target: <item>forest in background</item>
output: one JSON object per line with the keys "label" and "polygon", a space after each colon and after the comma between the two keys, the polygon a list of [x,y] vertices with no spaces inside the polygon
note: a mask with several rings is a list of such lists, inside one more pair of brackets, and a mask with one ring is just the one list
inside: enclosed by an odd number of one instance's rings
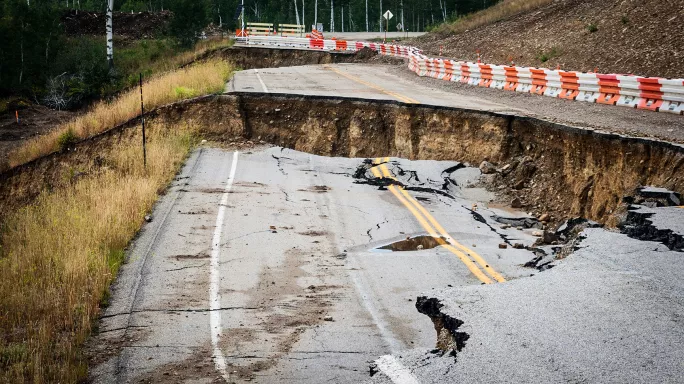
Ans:
{"label": "forest in background", "polygon": [[[67,14],[78,11],[106,12],[107,0],[3,0],[0,6],[0,71],[0,97],[23,96],[34,102],[56,108],[76,109],[91,100],[106,97],[130,86],[132,79],[146,62],[162,59],[190,49],[209,24],[228,32],[234,31],[238,25],[238,4],[243,0],[136,0],[114,1],[113,12],[151,12],[172,11],[171,20],[150,39],[134,41],[117,38],[117,24],[113,24],[115,68],[110,69],[106,57],[106,35],[96,36],[84,34],[65,33],[64,19]],[[454,20],[467,14],[495,4],[500,0],[244,0],[245,19],[249,22],[292,23],[311,25],[316,21],[323,24],[325,32],[358,31],[377,31],[381,29],[381,14],[389,9],[395,16],[389,24],[389,31],[397,31],[397,24],[402,22],[408,32],[429,30],[442,23]],[[56,94],[70,102],[51,103]]]}

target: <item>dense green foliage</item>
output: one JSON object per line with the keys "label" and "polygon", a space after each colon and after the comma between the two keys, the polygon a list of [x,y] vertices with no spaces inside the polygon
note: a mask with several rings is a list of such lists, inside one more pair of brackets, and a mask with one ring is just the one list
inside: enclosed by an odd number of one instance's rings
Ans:
{"label": "dense green foliage", "polygon": [[[241,0],[114,0],[114,11],[126,12],[171,10],[174,15],[164,35],[159,37],[160,41],[127,42],[123,47],[117,40],[114,24],[115,46],[115,72],[108,71],[105,52],[105,36],[78,37],[65,35],[62,17],[68,9],[105,12],[107,0],[2,0],[0,6],[0,97],[20,94],[55,108],[70,108],[80,105],[83,101],[108,95],[132,84],[138,71],[144,71],[147,64],[191,46],[198,39],[203,28],[211,23],[227,30],[237,29],[236,9]],[[389,9],[395,16],[388,24],[390,32],[397,30],[397,23],[404,22],[405,30],[422,31],[457,17],[495,4],[498,0],[244,0],[246,21],[279,23],[296,23],[298,12],[300,24],[312,25],[316,21],[323,24],[325,31],[360,31],[381,29],[381,14]],[[334,5],[334,27],[331,22],[331,4]]]}

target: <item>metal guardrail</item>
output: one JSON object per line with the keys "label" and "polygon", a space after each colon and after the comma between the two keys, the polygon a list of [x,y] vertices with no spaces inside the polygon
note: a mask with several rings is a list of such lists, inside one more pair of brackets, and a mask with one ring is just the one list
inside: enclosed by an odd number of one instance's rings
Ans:
{"label": "metal guardrail", "polygon": [[290,24],[278,24],[278,33],[282,36],[293,36],[304,37],[305,27],[304,25]]}
{"label": "metal guardrail", "polygon": [[258,36],[268,36],[272,35],[275,31],[273,23],[254,23],[250,22],[246,24],[248,34]]}

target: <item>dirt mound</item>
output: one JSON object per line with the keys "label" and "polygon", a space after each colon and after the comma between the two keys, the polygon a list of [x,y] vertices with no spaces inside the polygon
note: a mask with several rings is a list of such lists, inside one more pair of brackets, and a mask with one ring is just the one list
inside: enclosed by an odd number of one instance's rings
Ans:
{"label": "dirt mound", "polygon": [[[48,132],[75,115],[73,112],[61,111],[52,110],[46,107],[24,102],[16,102],[9,104],[7,110],[0,113],[0,170],[7,166],[6,161],[7,154],[13,149],[19,146],[32,137]],[[16,112],[19,116],[19,124],[16,120]]]}
{"label": "dirt mound", "polygon": [[499,64],[509,63],[512,57],[516,65],[555,68],[558,64],[563,69],[579,71],[592,71],[596,68],[603,73],[616,73],[675,78],[684,78],[684,38],[684,0],[663,1],[659,0],[555,0],[551,4],[513,16],[498,22],[451,35],[431,33],[417,39],[411,43],[431,55],[437,55],[443,45],[443,56],[474,61],[476,57],[476,50],[481,50],[483,62]]}
{"label": "dirt mound", "polygon": [[[174,14],[169,11],[163,11],[161,12],[144,12],[134,13],[114,12],[113,17],[113,22],[115,34],[117,38],[142,39],[151,38],[156,36],[164,31]],[[62,19],[66,33],[73,36],[90,35],[104,36],[106,24],[106,17],[105,13],[78,11],[71,10],[65,13]]]}

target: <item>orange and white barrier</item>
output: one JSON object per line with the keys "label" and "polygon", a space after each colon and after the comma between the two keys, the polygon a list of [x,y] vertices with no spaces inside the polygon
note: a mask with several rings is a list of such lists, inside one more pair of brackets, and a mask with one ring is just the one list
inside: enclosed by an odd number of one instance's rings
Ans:
{"label": "orange and white barrier", "polygon": [[368,48],[384,55],[400,57],[408,59],[408,68],[419,76],[426,76],[447,81],[460,82],[478,86],[541,95],[558,98],[679,114],[684,114],[684,79],[651,78],[629,75],[589,73],[538,68],[522,67],[511,65],[495,65],[476,62],[468,62],[426,57],[417,48],[395,45],[339,40],[324,40],[312,31],[311,38],[301,38],[270,36],[258,36],[239,34],[239,42],[248,45],[285,47],[331,51],[348,51],[353,52]]}
{"label": "orange and white barrier", "polygon": [[323,40],[324,38],[323,33],[319,31],[316,29],[312,29],[311,36],[312,40],[313,39]]}
{"label": "orange and white barrier", "polygon": [[649,78],[630,75],[602,74],[512,66],[505,66],[440,59],[436,59],[410,52],[409,57],[409,68],[419,76],[426,76],[449,81],[455,81],[479,86],[540,95],[571,100],[622,106],[641,109],[679,114],[684,114],[684,79]]}

